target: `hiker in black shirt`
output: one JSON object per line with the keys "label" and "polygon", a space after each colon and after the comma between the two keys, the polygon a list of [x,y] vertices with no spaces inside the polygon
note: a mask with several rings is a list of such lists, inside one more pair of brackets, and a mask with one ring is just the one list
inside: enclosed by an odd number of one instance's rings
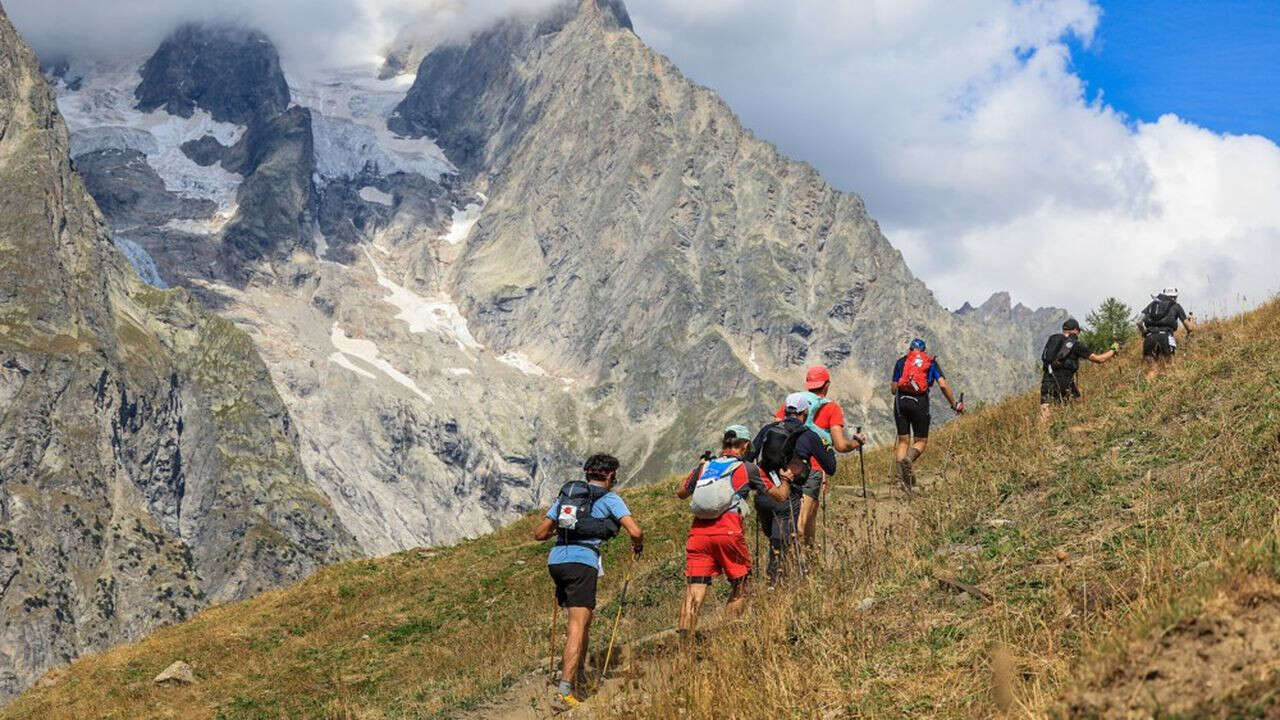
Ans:
{"label": "hiker in black shirt", "polygon": [[[778,502],[761,493],[754,495],[759,529],[768,537],[770,548],[767,574],[770,587],[776,582],[782,570],[784,559],[794,561],[801,576],[806,569],[797,538],[798,522],[804,483],[811,465],[814,460],[826,475],[834,475],[838,466],[835,452],[824,444],[819,436],[805,425],[810,408],[807,393],[791,393],[784,402],[784,419],[764,426],[753,441],[750,449],[743,457],[748,462],[758,462],[762,470],[790,483],[790,495],[786,501]],[[784,435],[793,436],[785,457],[771,457],[772,439]]]}
{"label": "hiker in black shirt", "polygon": [[1194,325],[1192,317],[1187,314],[1177,300],[1178,292],[1177,288],[1171,287],[1163,290],[1160,294],[1153,296],[1152,302],[1143,310],[1139,324],[1139,330],[1143,337],[1143,357],[1147,367],[1146,376],[1148,380],[1154,378],[1173,357],[1178,344],[1175,335],[1179,321],[1184,326],[1188,337],[1193,333]]}
{"label": "hiker in black shirt", "polygon": [[1041,421],[1047,420],[1051,412],[1051,402],[1064,403],[1080,396],[1075,377],[1081,359],[1100,364],[1111,359],[1119,349],[1115,344],[1105,353],[1096,353],[1079,340],[1080,324],[1073,318],[1069,318],[1063,325],[1062,333],[1050,336],[1042,353],[1043,374],[1041,387],[1040,410]]}

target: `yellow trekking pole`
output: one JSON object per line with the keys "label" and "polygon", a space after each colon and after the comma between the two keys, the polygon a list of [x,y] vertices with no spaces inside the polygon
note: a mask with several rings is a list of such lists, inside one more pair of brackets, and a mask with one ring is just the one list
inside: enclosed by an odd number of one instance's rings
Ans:
{"label": "yellow trekking pole", "polygon": [[627,591],[634,571],[636,561],[634,554],[624,578],[624,582],[619,599],[619,606],[612,629],[609,643],[604,663],[599,678],[599,684],[603,684],[610,662],[613,651],[615,646],[619,624],[626,598]]}

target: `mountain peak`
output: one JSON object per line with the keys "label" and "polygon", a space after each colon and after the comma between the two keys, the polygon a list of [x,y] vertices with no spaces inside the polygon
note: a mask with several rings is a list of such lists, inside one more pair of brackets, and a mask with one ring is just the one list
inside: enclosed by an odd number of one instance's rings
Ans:
{"label": "mountain peak", "polygon": [[282,70],[276,48],[267,36],[258,31],[235,25],[185,23],[169,35],[141,68],[142,80],[135,91],[138,109],[147,112],[161,108],[174,115],[190,118],[196,109],[206,110],[215,120],[243,125],[260,118],[270,118],[289,107],[290,91]]}

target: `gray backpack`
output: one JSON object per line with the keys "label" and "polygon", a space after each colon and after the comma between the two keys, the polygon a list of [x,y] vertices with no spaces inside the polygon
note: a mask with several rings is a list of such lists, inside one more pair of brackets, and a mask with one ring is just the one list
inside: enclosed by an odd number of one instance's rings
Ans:
{"label": "gray backpack", "polygon": [[732,477],[737,468],[743,463],[737,458],[721,457],[705,464],[697,480],[689,503],[691,512],[698,519],[715,519],[731,510],[738,511],[738,498],[733,486]]}

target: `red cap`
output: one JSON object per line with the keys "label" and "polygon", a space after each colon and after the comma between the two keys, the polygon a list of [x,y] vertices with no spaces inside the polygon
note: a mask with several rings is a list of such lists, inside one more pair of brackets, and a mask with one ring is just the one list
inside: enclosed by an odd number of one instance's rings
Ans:
{"label": "red cap", "polygon": [[820,365],[809,368],[806,374],[805,383],[806,390],[814,390],[820,388],[830,380],[830,373],[826,367]]}

